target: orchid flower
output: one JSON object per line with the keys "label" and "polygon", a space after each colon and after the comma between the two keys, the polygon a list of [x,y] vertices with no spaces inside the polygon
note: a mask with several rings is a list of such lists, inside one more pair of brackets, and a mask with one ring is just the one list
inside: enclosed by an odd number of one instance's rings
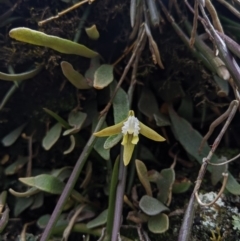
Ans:
{"label": "orchid flower", "polygon": [[163,137],[153,130],[145,125],[137,119],[134,115],[134,111],[130,110],[132,111],[129,111],[128,118],[119,123],[116,124],[112,126],[106,128],[98,132],[93,133],[94,137],[95,136],[101,137],[114,135],[118,134],[122,132],[123,136],[123,139],[121,144],[124,146],[123,155],[123,161],[125,166],[128,165],[132,156],[135,145],[138,143],[139,139],[139,133],[152,140],[161,142],[166,140]]}

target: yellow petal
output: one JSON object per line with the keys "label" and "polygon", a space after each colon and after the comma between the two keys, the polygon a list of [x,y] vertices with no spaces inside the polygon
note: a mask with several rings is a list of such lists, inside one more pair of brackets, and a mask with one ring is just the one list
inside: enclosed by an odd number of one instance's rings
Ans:
{"label": "yellow petal", "polygon": [[128,140],[127,144],[124,145],[123,156],[123,161],[125,166],[127,166],[129,163],[131,159],[135,145],[131,143],[132,139],[130,135],[128,136]]}
{"label": "yellow petal", "polygon": [[139,137],[137,136],[133,136],[131,143],[135,145],[138,143],[139,139]]}
{"label": "yellow petal", "polygon": [[128,134],[124,135],[123,134],[123,139],[121,143],[122,145],[126,145],[128,142]]}
{"label": "yellow petal", "polygon": [[98,132],[93,133],[94,136],[102,137],[107,136],[109,136],[121,133],[121,129],[123,125],[123,122],[121,122],[117,124],[106,128]]}
{"label": "yellow petal", "polygon": [[140,134],[144,135],[146,137],[155,141],[165,141],[165,138],[160,135],[156,132],[147,126],[140,122],[139,121],[140,130]]}

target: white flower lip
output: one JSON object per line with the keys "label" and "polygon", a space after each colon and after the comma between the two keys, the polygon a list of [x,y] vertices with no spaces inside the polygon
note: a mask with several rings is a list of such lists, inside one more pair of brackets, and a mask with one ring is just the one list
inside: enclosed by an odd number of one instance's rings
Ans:
{"label": "white flower lip", "polygon": [[129,134],[133,134],[134,136],[138,136],[139,134],[140,127],[139,126],[139,122],[137,118],[133,116],[129,116],[127,120],[123,123],[122,132],[124,135]]}

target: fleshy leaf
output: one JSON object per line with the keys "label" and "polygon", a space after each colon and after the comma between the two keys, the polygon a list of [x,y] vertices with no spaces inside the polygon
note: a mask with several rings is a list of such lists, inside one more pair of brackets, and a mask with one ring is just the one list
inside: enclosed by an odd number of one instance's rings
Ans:
{"label": "fleshy leaf", "polygon": [[45,34],[45,33],[27,28],[22,27],[16,28],[15,28],[10,31],[9,34],[10,37],[20,41],[32,44],[51,48],[59,52],[67,54],[72,54],[79,55],[84,57],[91,58],[95,57],[99,54],[98,53],[93,51],[85,46],[66,39],[60,38],[56,36],[50,35]]}
{"label": "fleshy leaf", "polygon": [[[223,173],[227,172],[228,168],[228,165],[226,164],[218,166],[216,166],[212,167],[211,176],[211,181],[213,185],[216,185],[221,179],[222,181],[222,173]],[[218,159],[217,163],[221,163],[227,161],[227,158],[222,156],[222,157]]]}
{"label": "fleshy leaf", "polygon": [[19,156],[17,160],[8,166],[4,171],[5,175],[13,175],[17,173],[28,161],[28,157]]}
{"label": "fleshy leaf", "polygon": [[18,192],[10,188],[9,191],[11,194],[17,197],[28,197],[36,194],[40,192],[40,190],[34,187],[33,187],[29,189],[25,192]]}
{"label": "fleshy leaf", "polygon": [[94,78],[93,87],[97,89],[102,89],[107,86],[112,82],[114,78],[113,73],[113,66],[108,64],[103,64],[95,71]]}
{"label": "fleshy leaf", "polygon": [[74,135],[70,135],[70,145],[68,149],[63,152],[64,155],[66,155],[70,153],[74,150],[76,143]]}
{"label": "fleshy leaf", "polygon": [[[210,150],[210,147],[206,144],[203,146],[201,154],[198,153],[198,149],[202,140],[203,137],[194,129],[192,127],[186,120],[177,115],[177,114],[170,105],[169,110],[170,118],[172,123],[171,127],[173,128],[173,132],[175,136],[179,141],[188,153],[192,156],[201,164],[202,164],[202,159],[207,156]],[[239,184],[229,172],[228,180],[226,186],[227,190],[231,193],[236,195],[240,195],[240,186]],[[211,160],[211,162],[216,163],[218,160],[218,158],[214,153]],[[208,167],[208,169],[211,173],[212,168],[214,168],[214,166],[212,167]]]}
{"label": "fleshy leaf", "polygon": [[118,133],[120,134],[113,135],[108,137],[104,143],[104,147],[105,149],[109,149],[116,145],[117,144],[122,140],[122,135],[123,137],[122,133]]}
{"label": "fleshy leaf", "polygon": [[167,231],[169,227],[169,219],[167,215],[162,213],[159,214],[155,216],[151,217],[150,218],[148,222],[148,229],[153,233],[160,234],[158,233],[163,233]]}
{"label": "fleshy leaf", "polygon": [[88,28],[85,28],[85,30],[87,34],[90,39],[97,40],[99,37],[100,36],[96,26],[95,24],[90,27]]}
{"label": "fleshy leaf", "polygon": [[[129,109],[129,102],[127,94],[122,88],[119,88],[113,101],[113,105],[114,123],[116,124],[124,120],[128,117]],[[116,86],[116,84],[115,80],[111,85],[111,91],[112,93]]]}
{"label": "fleshy leaf", "polygon": [[62,61],[61,64],[61,68],[64,75],[71,83],[73,85],[77,88],[80,89],[89,89],[92,87],[88,85],[87,81],[83,75],[78,72],[79,71],[74,70],[73,66],[68,62],[64,61]]}
{"label": "fleshy leaf", "polygon": [[86,79],[90,86],[93,86],[94,74],[96,70],[100,67],[100,58],[98,55],[97,57],[91,58],[90,65],[88,69],[86,71],[84,75]]}
{"label": "fleshy leaf", "polygon": [[162,203],[166,203],[167,202],[169,197],[169,193],[171,190],[173,183],[175,179],[175,173],[173,168],[165,168],[167,169],[163,169],[160,173],[160,178],[156,181],[159,191],[158,196],[158,200],[162,202]]}
{"label": "fleshy leaf", "polygon": [[78,132],[81,128],[83,124],[87,117],[87,114],[80,111],[71,111],[69,115],[68,120],[69,125],[74,127],[64,131],[63,136],[70,134],[73,134]]}
{"label": "fleshy leaf", "polygon": [[169,211],[169,209],[165,206],[158,200],[155,198],[145,195],[141,198],[141,199],[139,203],[139,207],[140,207],[142,211],[150,216],[154,216],[160,213],[165,211]]}
{"label": "fleshy leaf", "polygon": [[64,120],[64,119],[54,112],[49,109],[45,108],[42,109],[51,116],[60,123],[61,123],[63,127],[67,129],[72,127]]}
{"label": "fleshy leaf", "polygon": [[171,124],[169,118],[163,114],[159,113],[155,114],[153,114],[153,116],[156,122],[156,125],[161,127],[164,126],[170,126]]}
{"label": "fleshy leaf", "polygon": [[26,80],[32,78],[38,74],[42,69],[43,65],[40,65],[38,66],[34,69],[29,71],[17,74],[8,74],[1,72],[0,73],[0,80],[13,81],[19,81]]}
{"label": "fleshy leaf", "polygon": [[186,96],[182,98],[181,103],[181,104],[178,110],[178,114],[189,122],[191,123],[192,122],[193,114],[193,104],[192,99],[188,96]]}
{"label": "fleshy leaf", "polygon": [[16,201],[14,205],[14,216],[17,217],[24,211],[31,206],[34,201],[34,197],[29,197],[25,198],[16,198]]}
{"label": "fleshy leaf", "polygon": [[[103,159],[108,160],[110,159],[110,151],[109,149],[105,149],[104,146],[105,140],[106,142],[107,137],[102,137],[104,138],[97,138],[97,139],[94,145],[94,148]],[[97,118],[95,118],[92,127],[93,125],[92,129],[94,129],[97,123]],[[104,123],[102,126],[104,129],[107,126],[105,122]]]}
{"label": "fleshy leaf", "polygon": [[105,210],[99,214],[96,218],[87,223],[87,228],[91,229],[94,228],[101,226],[105,224],[106,224],[107,221],[108,209]]}
{"label": "fleshy leaf", "polygon": [[173,193],[176,194],[184,193],[184,192],[188,191],[192,184],[188,179],[184,178],[185,179],[178,181],[180,180],[176,180],[173,185],[172,190]]}
{"label": "fleshy leaf", "polygon": [[26,124],[24,124],[15,129],[4,137],[1,142],[2,142],[2,144],[6,147],[11,146],[18,138],[21,134],[23,129],[25,128]]}
{"label": "fleshy leaf", "polygon": [[149,148],[141,144],[137,144],[141,146],[140,147],[139,150],[140,148],[139,158],[142,160],[149,160],[155,162],[157,162],[157,160],[153,154],[149,149]]}
{"label": "fleshy leaf", "polygon": [[158,114],[159,113],[158,104],[154,94],[151,90],[145,87],[146,88],[143,88],[140,98],[138,102],[138,106],[139,110],[151,120],[152,119],[154,114]]}
{"label": "fleshy leaf", "polygon": [[44,191],[53,194],[61,194],[65,184],[62,182],[57,178],[51,175],[46,174],[43,174],[33,177],[19,178],[19,181],[29,186],[34,187],[42,191]]}
{"label": "fleshy leaf", "polygon": [[61,134],[62,129],[62,125],[60,123],[56,123],[55,125],[51,127],[51,128],[46,134],[42,141],[42,145],[45,150],[50,150],[51,147],[56,143],[59,138]]}
{"label": "fleshy leaf", "polygon": [[142,161],[136,159],[135,162],[137,172],[138,176],[139,179],[145,189],[146,192],[148,196],[152,196],[152,192],[150,183],[148,179],[147,169],[145,165]]}
{"label": "fleshy leaf", "polygon": [[34,197],[34,201],[30,209],[32,210],[37,209],[43,206],[44,202],[44,193],[42,192],[38,192]]}

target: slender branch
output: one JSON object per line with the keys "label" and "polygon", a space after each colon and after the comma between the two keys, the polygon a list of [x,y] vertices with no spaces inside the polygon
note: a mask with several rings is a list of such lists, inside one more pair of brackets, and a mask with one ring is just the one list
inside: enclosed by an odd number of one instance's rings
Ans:
{"label": "slender branch", "polygon": [[92,4],[91,3],[95,1],[93,0],[84,0],[80,2],[75,4],[72,6],[60,12],[56,15],[44,20],[38,22],[38,25],[41,26],[53,20],[58,18],[71,11],[86,3]]}
{"label": "slender branch", "polygon": [[[64,205],[72,191],[86,161],[94,145],[96,138],[96,137],[92,135],[88,141],[81,154],[79,158],[67,183],[65,187],[51,216],[46,228],[45,229],[41,237],[40,241],[46,241],[48,240],[60,214],[61,214]],[[100,130],[105,119],[107,113],[105,113],[105,114],[101,116],[95,129],[94,132],[96,132]]]}
{"label": "slender branch", "polygon": [[145,28],[143,28],[142,31],[140,38],[136,40],[137,42],[136,46],[128,63],[124,70],[124,71],[115,89],[112,94],[112,95],[108,103],[105,108],[101,111],[101,115],[105,114],[109,109],[110,108],[114,98],[118,90],[121,86],[121,85],[125,78],[132,64],[139,49],[146,33],[145,32]]}
{"label": "slender branch", "polygon": [[122,214],[123,199],[124,195],[125,187],[126,183],[127,169],[123,161],[123,146],[121,146],[121,151],[119,167],[118,182],[118,184],[116,194],[115,208],[114,217],[112,234],[111,241],[118,241],[119,232],[121,224]]}

